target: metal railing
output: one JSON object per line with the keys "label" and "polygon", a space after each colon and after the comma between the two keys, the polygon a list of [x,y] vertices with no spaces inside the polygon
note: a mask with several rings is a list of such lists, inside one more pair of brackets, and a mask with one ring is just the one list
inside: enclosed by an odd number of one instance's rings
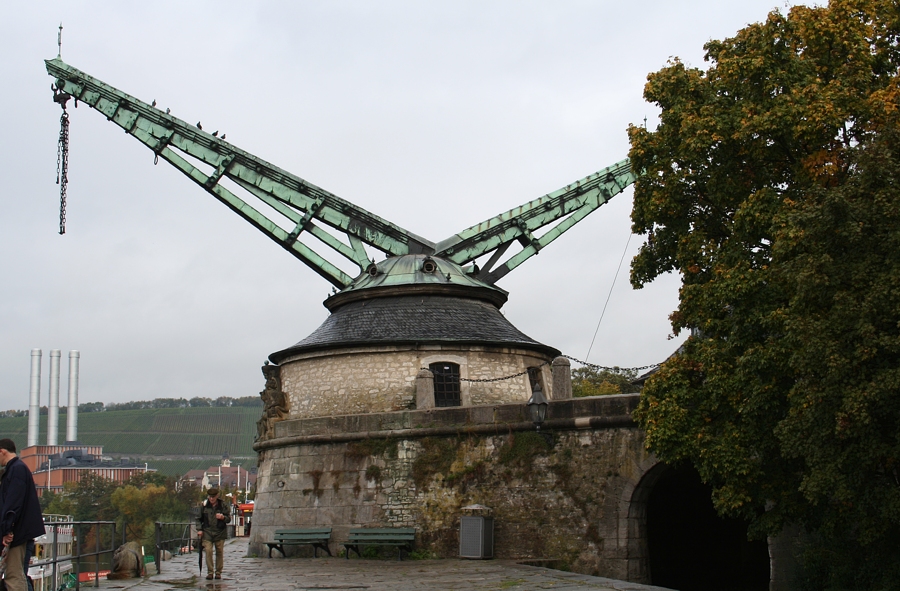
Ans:
{"label": "metal railing", "polygon": [[[83,562],[91,562],[93,558],[94,568],[93,575],[94,587],[99,587],[102,559],[108,555],[107,561],[111,564],[116,545],[116,523],[112,521],[72,521],[47,519],[44,524],[47,531],[43,541],[36,542],[49,547],[49,557],[44,557],[29,564],[28,568],[50,569],[50,589],[81,589],[80,575]],[[70,562],[73,570],[70,576],[62,573],[60,566]],[[61,544],[71,543],[71,552],[60,554]],[[85,546],[92,541],[93,551]],[[42,581],[47,581],[49,577],[42,577]],[[45,583],[42,588],[48,589]]]}
{"label": "metal railing", "polygon": [[[41,576],[42,581],[50,580],[50,589],[66,588],[66,584],[60,587],[61,579],[64,578],[59,567],[60,562],[71,562],[72,558],[71,553],[65,553],[61,557],[59,552],[60,544],[74,544],[73,523],[70,516],[62,515],[44,515],[45,534],[35,544],[41,544],[44,557],[48,556],[46,551],[49,547],[49,557],[30,563],[25,569],[40,568],[42,575],[48,566],[50,573],[49,577]],[[64,540],[67,536],[69,538],[68,542]],[[59,540],[62,533],[63,541]]]}
{"label": "metal railing", "polygon": [[195,538],[192,537],[192,530],[193,523],[189,522],[180,522],[174,523],[156,522],[155,526],[156,538],[155,557],[156,572],[161,573],[162,552],[168,552],[174,555],[190,554],[193,549],[193,545]]}

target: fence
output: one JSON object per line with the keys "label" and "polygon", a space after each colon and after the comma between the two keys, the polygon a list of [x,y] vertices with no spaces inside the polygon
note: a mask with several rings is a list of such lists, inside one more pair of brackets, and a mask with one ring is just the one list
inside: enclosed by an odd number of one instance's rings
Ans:
{"label": "fence", "polygon": [[[69,521],[67,517],[57,520],[45,515],[46,534],[36,539],[35,558],[29,565],[30,571],[40,573],[35,581],[35,591],[56,591],[62,589],[80,589],[82,583],[92,582],[94,587],[99,587],[99,579],[109,573],[112,567],[112,558],[118,543],[125,544],[126,527],[122,527],[121,540],[117,540],[117,529],[115,521]],[[155,522],[156,541],[154,557],[157,573],[161,572],[160,567],[164,552],[180,555],[193,552],[192,522],[172,523]],[[93,564],[93,569],[83,569]]]}
{"label": "fence", "polygon": [[[95,587],[99,586],[99,578],[105,571],[100,568],[103,562],[111,564],[113,554],[116,547],[116,523],[111,521],[70,521],[67,516],[45,516],[45,534],[35,540],[35,560],[29,564],[29,571],[41,573],[35,582],[36,589],[46,590],[69,589],[80,589],[82,578],[92,578]],[[94,572],[85,571],[86,577],[82,577],[82,566],[93,562]]]}
{"label": "fence", "polygon": [[155,522],[156,539],[155,562],[157,573],[161,572],[162,552],[168,552],[173,555],[190,554],[193,548],[192,527],[193,523],[187,522],[173,523]]}

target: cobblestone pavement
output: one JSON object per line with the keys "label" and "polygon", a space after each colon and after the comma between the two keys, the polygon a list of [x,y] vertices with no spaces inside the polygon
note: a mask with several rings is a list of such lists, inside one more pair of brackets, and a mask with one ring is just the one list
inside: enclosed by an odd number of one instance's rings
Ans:
{"label": "cobblestone pavement", "polygon": [[[334,558],[247,558],[247,540],[238,538],[227,540],[225,548],[225,567],[222,580],[207,581],[199,571],[196,554],[176,557],[162,564],[161,573],[147,578],[118,581],[101,580],[100,588],[136,591],[161,591],[195,589],[210,591],[303,591],[307,590],[436,591],[464,590],[483,591],[528,591],[532,590],[585,591],[597,590],[662,591],[662,588],[523,565],[507,560],[408,560],[400,561]],[[91,584],[85,584],[82,589],[92,589]]]}

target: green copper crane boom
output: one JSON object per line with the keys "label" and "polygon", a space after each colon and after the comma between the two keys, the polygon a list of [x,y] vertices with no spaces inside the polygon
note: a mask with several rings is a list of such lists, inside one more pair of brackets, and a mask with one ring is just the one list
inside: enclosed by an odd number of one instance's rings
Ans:
{"label": "green copper crane boom", "polygon": [[[630,162],[626,159],[563,188],[504,213],[463,231],[437,244],[435,255],[450,259],[459,264],[465,264],[489,252],[495,253],[483,268],[479,270],[478,278],[487,283],[493,284],[589,214],[634,182],[636,177],[631,171]],[[492,267],[514,241],[519,242],[524,248],[492,271]],[[534,232],[555,222],[559,222],[536,239]]]}
{"label": "green copper crane boom", "polygon": [[[44,61],[49,74],[55,78],[55,100],[64,106],[69,96],[97,110],[166,161],[341,290],[355,280],[309,245],[309,238],[354,264],[362,272],[372,264],[362,244],[366,244],[390,257],[411,254],[430,254],[464,265],[490,253],[490,258],[476,277],[491,285],[636,180],[627,159],[552,193],[490,219],[435,244],[342,199],[223,140],[127,94],[56,59]],[[226,179],[254,199],[255,206],[221,183]],[[523,249],[496,265],[515,241]],[[279,222],[261,212],[261,204],[288,220]],[[555,223],[538,238],[535,233]],[[335,230],[328,232],[320,224]],[[347,237],[340,240],[334,233]]]}
{"label": "green copper crane boom", "polygon": [[[55,77],[57,89],[94,108],[149,148],[160,158],[166,160],[211,194],[339,288],[348,286],[354,279],[300,241],[299,234],[305,232],[320,240],[323,244],[363,269],[370,263],[360,242],[364,242],[392,256],[433,251],[433,244],[253,155],[102,82],[66,64],[58,58],[46,61],[47,71]],[[220,183],[223,178],[228,179],[289,220],[294,226],[289,229],[283,228]],[[316,225],[313,219],[346,233],[349,245]],[[203,171],[184,156],[208,165],[209,170]]]}

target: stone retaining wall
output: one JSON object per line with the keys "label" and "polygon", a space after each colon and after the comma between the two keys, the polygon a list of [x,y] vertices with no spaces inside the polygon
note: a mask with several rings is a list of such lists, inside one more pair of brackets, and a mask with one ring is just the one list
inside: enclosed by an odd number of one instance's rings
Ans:
{"label": "stone retaining wall", "polygon": [[467,505],[480,504],[491,508],[495,524],[495,556],[502,558],[551,558],[579,572],[638,581],[647,580],[645,533],[641,532],[640,511],[631,509],[631,500],[644,474],[657,462],[644,450],[643,435],[630,420],[638,395],[620,395],[551,402],[543,437],[526,418],[524,403],[366,414],[287,420],[275,424],[275,437],[256,444],[261,457],[250,551],[261,554],[276,528],[331,526],[335,543],[345,539],[351,526],[404,526],[417,528],[417,549],[444,557],[457,556],[459,518]]}

